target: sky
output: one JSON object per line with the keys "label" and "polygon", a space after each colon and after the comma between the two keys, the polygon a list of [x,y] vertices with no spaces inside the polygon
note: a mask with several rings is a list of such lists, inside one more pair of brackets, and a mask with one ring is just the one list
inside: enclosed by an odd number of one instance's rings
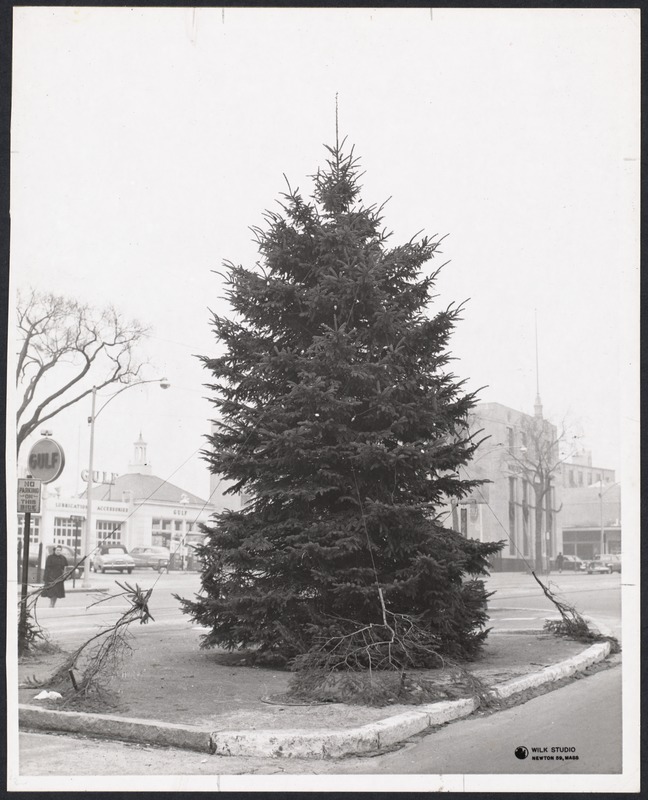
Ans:
{"label": "sky", "polygon": [[[340,132],[362,160],[364,203],[387,203],[383,218],[395,245],[419,233],[446,235],[441,254],[430,269],[449,259],[437,282],[435,307],[468,301],[451,341],[454,373],[485,402],[498,402],[532,414],[538,376],[545,416],[557,424],[564,419],[597,464],[638,480],[639,126],[639,14],[638,10],[356,9],[16,8],[14,14],[11,185],[11,293],[28,286],[77,298],[92,305],[114,304],[122,314],[152,327],[141,353],[151,361],[143,377],[169,379],[168,391],[149,384],[124,391],[96,420],[94,465],[97,470],[124,473],[141,432],[155,473],[204,498],[209,495],[209,475],[200,454],[212,413],[205,384],[211,378],[195,356],[219,353],[209,322],[211,311],[228,314],[220,275],[224,260],[253,267],[258,258],[250,231],[276,203],[288,181],[309,195],[312,174],[326,161],[325,144],[334,144],[336,95]],[[66,453],[66,468],[57,484],[65,495],[84,489],[79,475],[88,462],[90,399],[47,423]]]}

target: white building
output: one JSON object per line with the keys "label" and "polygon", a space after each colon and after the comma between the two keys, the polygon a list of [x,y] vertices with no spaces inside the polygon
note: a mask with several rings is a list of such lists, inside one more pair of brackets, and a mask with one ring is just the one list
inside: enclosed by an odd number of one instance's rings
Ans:
{"label": "white building", "polygon": [[550,476],[547,490],[542,502],[542,531],[536,533],[536,495],[530,478],[528,466],[533,462],[529,457],[533,444],[528,438],[532,422],[539,419],[542,423],[540,441],[545,447],[555,450],[553,463],[558,463],[557,428],[542,418],[542,407],[537,399],[534,416],[495,402],[477,404],[471,414],[470,429],[477,440],[484,440],[470,463],[458,471],[462,478],[487,481],[453,506],[453,515],[448,508],[445,524],[454,528],[468,538],[484,542],[505,541],[501,552],[490,560],[495,571],[518,571],[526,569],[535,559],[538,534],[542,555],[543,566],[558,553],[561,545],[559,511],[561,498],[561,481],[557,474]]}
{"label": "white building", "polygon": [[[172,552],[203,540],[204,536],[200,531],[200,523],[207,523],[216,509],[210,502],[153,474],[147,455],[147,445],[141,435],[134,446],[134,457],[124,475],[95,474],[95,481],[107,480],[92,488],[93,512],[93,528],[89,536],[88,548],[91,553],[98,543],[106,541],[120,542],[130,549],[140,546],[160,545],[168,547]],[[34,545],[65,544],[81,552],[87,509],[87,496],[66,498],[44,490],[40,515],[32,514],[30,542]],[[18,522],[20,542],[22,538],[23,521],[20,513]]]}

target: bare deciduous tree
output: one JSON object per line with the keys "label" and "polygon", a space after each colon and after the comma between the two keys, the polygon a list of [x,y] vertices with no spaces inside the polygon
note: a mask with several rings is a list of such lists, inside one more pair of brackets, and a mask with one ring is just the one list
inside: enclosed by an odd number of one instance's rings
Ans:
{"label": "bare deciduous tree", "polygon": [[18,397],[17,424],[17,452],[26,439],[37,427],[88,395],[95,385],[98,389],[114,383],[126,383],[139,375],[143,363],[135,354],[136,347],[147,330],[137,321],[127,322],[111,305],[100,310],[66,297],[31,289],[26,292],[19,292],[17,301],[18,345],[16,372],[16,385]]}
{"label": "bare deciduous tree", "polygon": [[564,424],[559,429],[540,416],[533,416],[522,420],[521,426],[525,445],[516,452],[508,450],[502,455],[510,462],[514,462],[516,471],[527,481],[533,491],[535,518],[535,553],[534,558],[536,570],[541,570],[543,553],[542,540],[545,530],[551,529],[552,515],[560,511],[552,506],[552,480],[563,462],[567,460],[569,455],[561,456],[559,451],[567,436]]}

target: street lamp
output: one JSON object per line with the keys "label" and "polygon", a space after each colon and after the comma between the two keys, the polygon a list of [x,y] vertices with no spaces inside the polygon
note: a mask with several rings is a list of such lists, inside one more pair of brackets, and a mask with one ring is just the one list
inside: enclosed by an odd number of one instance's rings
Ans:
{"label": "street lamp", "polygon": [[603,491],[603,476],[601,472],[601,478],[599,484],[600,513],[601,549],[601,555],[606,555],[607,546],[604,521],[604,510],[603,495],[616,486],[616,483],[611,483],[613,484]]}
{"label": "street lamp", "polygon": [[90,587],[89,575],[90,571],[89,558],[89,547],[92,528],[92,494],[93,472],[94,442],[94,430],[95,420],[108,403],[125,390],[145,384],[156,383],[163,389],[169,388],[170,384],[166,378],[150,380],[144,380],[129,384],[116,392],[95,412],[97,388],[93,386],[92,397],[91,414],[88,418],[90,429],[89,462],[87,480],[87,505],[86,524],[84,536],[83,551],[85,557],[82,588],[86,589]]}
{"label": "street lamp", "polygon": [[179,501],[182,507],[182,522],[181,545],[181,570],[184,571],[185,569],[186,545],[187,527],[186,517],[187,511],[187,507],[190,503],[189,499],[185,493],[183,493]]}

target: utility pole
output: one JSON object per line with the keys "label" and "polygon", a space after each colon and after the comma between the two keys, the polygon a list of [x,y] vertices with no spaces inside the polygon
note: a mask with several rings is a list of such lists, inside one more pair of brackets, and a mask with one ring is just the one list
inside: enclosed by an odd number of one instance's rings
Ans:
{"label": "utility pole", "polygon": [[601,555],[604,555],[606,551],[606,541],[604,519],[603,489],[603,484],[602,471],[599,489],[600,509],[600,529]]}
{"label": "utility pole", "polygon": [[[544,498],[547,490],[545,484],[548,479],[541,461],[541,449],[537,441],[536,445],[538,462],[536,468],[533,485],[535,494],[535,556],[534,560],[536,571],[542,571],[543,555],[543,540],[544,536],[543,515]],[[535,418],[542,424],[543,413],[540,395],[539,372],[538,339],[537,316],[537,308],[534,312],[535,320],[535,351],[536,373],[536,397],[534,409]]]}

